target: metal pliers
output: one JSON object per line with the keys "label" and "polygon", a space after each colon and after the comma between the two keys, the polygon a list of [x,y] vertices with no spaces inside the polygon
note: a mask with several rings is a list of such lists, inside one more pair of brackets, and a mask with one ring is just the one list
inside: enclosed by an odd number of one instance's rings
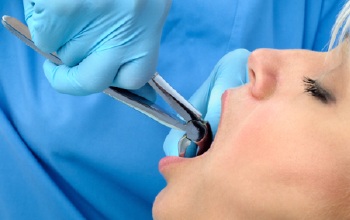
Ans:
{"label": "metal pliers", "polygon": [[[194,108],[191,104],[178,93],[156,72],[150,81],[148,83],[176,112],[181,117],[177,117],[168,113],[154,103],[153,103],[146,99],[127,90],[115,87],[110,87],[104,90],[103,92],[152,118],[158,122],[168,127],[181,130],[185,132],[184,136],[179,140],[178,144],[179,156],[185,157],[189,146],[193,141],[197,146],[197,156],[202,154],[209,149],[213,138],[210,124],[206,121],[204,121],[199,111]],[[50,53],[46,53],[37,48],[31,39],[30,33],[26,25],[14,18],[9,16],[2,16],[2,23],[4,27],[33,49],[57,65],[63,64],[57,55]]]}

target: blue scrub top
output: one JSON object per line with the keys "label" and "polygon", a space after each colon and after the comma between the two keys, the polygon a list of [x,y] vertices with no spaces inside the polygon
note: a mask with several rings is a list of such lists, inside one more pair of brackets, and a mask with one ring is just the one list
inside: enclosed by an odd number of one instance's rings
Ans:
{"label": "blue scrub top", "polygon": [[[4,29],[0,28],[0,204],[0,219],[147,219],[151,219],[151,207],[157,193],[166,185],[158,170],[158,160],[164,156],[162,145],[164,139],[169,130],[151,119],[103,94],[96,94],[84,97],[77,97],[61,94],[53,90],[48,83],[42,70],[43,58],[27,47]],[[286,0],[282,1],[264,0],[174,0],[163,34],[158,70],[169,83],[188,99],[207,77],[218,60],[226,53],[237,48],[246,48],[250,50],[261,47],[274,48],[304,48],[316,50],[326,50],[331,28],[344,0]],[[23,20],[22,1],[4,0],[0,6],[0,12]]]}

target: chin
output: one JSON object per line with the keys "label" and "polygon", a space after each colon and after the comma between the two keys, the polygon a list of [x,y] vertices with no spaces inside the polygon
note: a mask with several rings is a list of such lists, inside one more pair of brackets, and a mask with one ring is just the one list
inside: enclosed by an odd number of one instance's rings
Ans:
{"label": "chin", "polygon": [[184,219],[185,216],[187,220],[188,219],[193,219],[191,218],[187,218],[191,213],[187,212],[189,207],[187,201],[183,197],[179,197],[177,191],[178,190],[170,190],[170,187],[166,187],[157,195],[153,204],[152,211],[153,219],[156,220],[173,220]]}
{"label": "chin", "polygon": [[166,188],[164,188],[164,189],[160,191],[158,195],[157,195],[153,204],[152,211],[152,215],[154,220],[157,220],[166,219],[167,215],[167,210],[166,193],[163,191],[166,191]]}

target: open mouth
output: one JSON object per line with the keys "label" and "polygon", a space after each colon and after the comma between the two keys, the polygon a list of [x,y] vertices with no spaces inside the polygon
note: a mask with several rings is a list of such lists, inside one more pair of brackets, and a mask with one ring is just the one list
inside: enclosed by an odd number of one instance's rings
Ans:
{"label": "open mouth", "polygon": [[[185,157],[189,158],[202,155],[204,153],[209,149],[211,145],[213,140],[213,136],[210,124],[207,122],[203,122],[205,123],[193,121],[197,123],[201,123],[202,123],[202,126],[195,126],[197,130],[195,133],[195,136],[198,135],[197,138],[195,138],[199,141],[191,141],[193,137],[188,137],[189,134],[184,135],[180,140],[178,144],[179,156],[181,157]],[[200,137],[199,139],[198,137],[199,135]]]}

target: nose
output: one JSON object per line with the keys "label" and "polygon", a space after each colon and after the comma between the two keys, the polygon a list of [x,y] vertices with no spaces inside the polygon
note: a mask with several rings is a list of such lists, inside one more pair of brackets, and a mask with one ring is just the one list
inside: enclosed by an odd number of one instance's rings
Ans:
{"label": "nose", "polygon": [[257,99],[261,100],[266,99],[271,96],[274,92],[276,88],[278,76],[280,69],[278,51],[270,49],[259,49],[252,52],[248,60],[248,67],[249,79],[251,83],[251,94]]}

